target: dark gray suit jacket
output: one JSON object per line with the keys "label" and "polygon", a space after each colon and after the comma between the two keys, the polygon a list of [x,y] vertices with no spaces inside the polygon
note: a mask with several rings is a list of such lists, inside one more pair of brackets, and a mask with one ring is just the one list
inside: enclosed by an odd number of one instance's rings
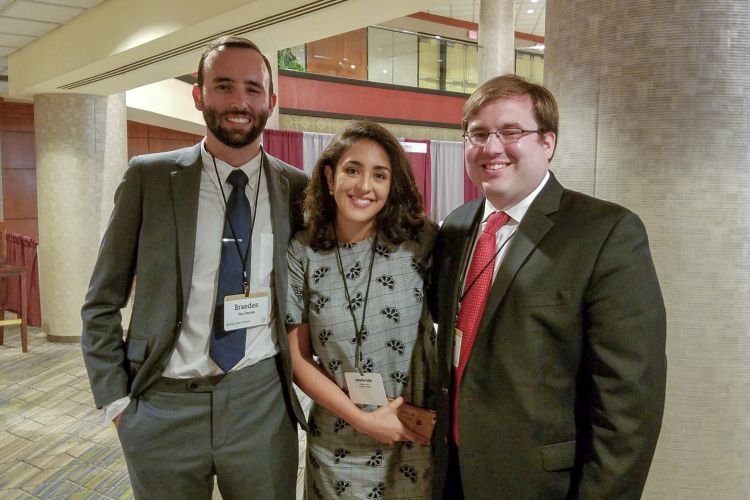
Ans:
{"label": "dark gray suit jacket", "polygon": [[[529,208],[510,244],[494,281],[461,384],[459,405],[460,467],[466,499],[639,499],[646,478],[660,429],[663,410],[666,372],[665,345],[665,311],[644,228],[637,215],[619,206],[562,188],[553,175]],[[435,438],[435,495],[442,494],[447,463],[450,412],[452,340],[458,301],[474,235],[483,211],[484,199],[479,199],[455,210],[443,223],[435,246],[431,296],[433,313],[439,322],[438,423]]]}
{"label": "dark gray suit jacket", "polygon": [[[114,209],[102,242],[82,311],[83,328],[82,348],[96,406],[100,407],[126,396],[135,398],[160,377],[176,344],[191,285],[202,161],[199,145],[170,152],[134,157],[116,193]],[[264,174],[268,182],[272,225],[274,233],[274,282],[277,328],[285,385],[292,411],[304,427],[304,416],[292,386],[291,360],[284,323],[287,283],[287,246],[290,238],[302,225],[301,201],[307,182],[306,174],[264,153]],[[120,311],[129,299],[135,277],[137,281],[131,321],[124,341]]]}

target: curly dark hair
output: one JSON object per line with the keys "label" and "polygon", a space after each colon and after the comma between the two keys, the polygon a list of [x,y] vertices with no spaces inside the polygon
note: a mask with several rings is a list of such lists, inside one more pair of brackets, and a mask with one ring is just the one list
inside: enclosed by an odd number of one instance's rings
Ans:
{"label": "curly dark hair", "polygon": [[319,158],[314,168],[304,201],[306,228],[305,240],[314,250],[332,250],[336,244],[335,228],[336,208],[334,197],[330,194],[324,167],[329,166],[334,173],[343,154],[361,140],[372,140],[381,146],[388,156],[391,166],[391,183],[389,196],[383,209],[375,217],[375,228],[378,236],[396,245],[406,240],[416,241],[428,220],[423,212],[422,197],[417,188],[413,171],[403,149],[396,138],[387,129],[376,123],[365,121],[359,121],[353,123],[332,139]]}

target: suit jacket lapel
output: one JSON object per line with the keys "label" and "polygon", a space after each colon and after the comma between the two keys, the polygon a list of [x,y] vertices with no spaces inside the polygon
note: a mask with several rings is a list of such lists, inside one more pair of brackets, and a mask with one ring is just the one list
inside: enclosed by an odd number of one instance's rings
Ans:
{"label": "suit jacket lapel", "polygon": [[[463,279],[469,260],[477,225],[480,223],[484,205],[484,197],[470,202],[467,210],[462,219],[458,219],[454,223],[457,229],[455,235],[451,232],[451,241],[444,243],[452,253],[451,260],[453,264],[453,279],[447,281],[452,288],[446,291],[440,290],[440,293],[448,293],[447,297],[452,297],[448,309],[451,313],[446,315],[446,320],[441,321],[441,328],[448,328],[449,334],[439,335],[443,340],[446,353],[452,353],[455,321],[458,311],[459,299],[463,292]],[[452,366],[452,355],[441,356],[449,374]],[[455,247],[451,246],[455,243]]]}
{"label": "suit jacket lapel", "polygon": [[477,332],[482,332],[487,326],[493,316],[493,311],[498,308],[507,291],[510,284],[528,257],[541,240],[555,223],[547,216],[558,210],[563,189],[552,173],[550,173],[550,178],[545,186],[532,203],[527,211],[512,240],[498,270],[487,300],[484,313]]}
{"label": "suit jacket lapel", "polygon": [[[287,269],[287,247],[290,236],[289,211],[289,182],[272,158],[263,151],[263,171],[268,188],[271,220],[274,236],[274,246],[273,269]],[[277,297],[283,297],[286,292],[287,285],[286,272],[274,272],[274,284]]]}
{"label": "suit jacket lapel", "polygon": [[187,304],[192,277],[197,220],[198,205],[202,164],[201,145],[197,144],[176,161],[177,167],[170,175],[172,199],[177,237],[177,250],[180,268],[180,280],[182,291],[181,305]]}

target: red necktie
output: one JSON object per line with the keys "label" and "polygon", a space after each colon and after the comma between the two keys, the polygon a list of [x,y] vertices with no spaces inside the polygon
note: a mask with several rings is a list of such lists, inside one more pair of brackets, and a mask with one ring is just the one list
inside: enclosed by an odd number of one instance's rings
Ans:
{"label": "red necktie", "polygon": [[496,232],[509,221],[510,217],[505,212],[494,212],[489,218],[477,242],[465,281],[464,296],[457,319],[456,326],[462,333],[462,337],[459,361],[454,371],[452,425],[454,441],[458,444],[458,403],[460,383],[475,340],[478,327],[482,317],[494,274],[494,264],[496,249]]}

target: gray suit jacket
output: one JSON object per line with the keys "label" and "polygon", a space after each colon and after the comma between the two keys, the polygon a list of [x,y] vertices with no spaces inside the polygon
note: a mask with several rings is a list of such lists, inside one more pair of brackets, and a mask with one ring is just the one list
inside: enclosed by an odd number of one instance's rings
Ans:
{"label": "gray suit jacket", "polygon": [[[562,188],[553,175],[529,208],[509,246],[490,291],[471,354],[461,382],[459,406],[459,459],[464,492],[468,499],[639,499],[658,438],[663,410],[666,372],[665,345],[665,311],[645,232],[639,217],[622,207]],[[452,339],[463,276],[485,199],[479,199],[455,210],[443,223],[433,253],[432,309],[439,323],[438,422],[435,437],[436,464],[434,471],[436,498],[443,492],[450,436]]]}
{"label": "gray suit jacket", "polygon": [[[160,377],[176,344],[191,285],[202,160],[199,145],[170,152],[134,157],[116,193],[114,209],[102,242],[82,311],[83,328],[82,348],[96,406],[100,407],[126,396],[136,398]],[[291,361],[284,323],[287,283],[287,246],[290,238],[302,225],[301,202],[308,178],[303,172],[263,153],[264,174],[268,180],[272,225],[274,232],[274,283],[277,327],[285,387],[292,410],[300,423],[304,426],[304,416],[292,386]],[[128,335],[124,340],[120,311],[129,298],[135,278],[137,283]]]}

